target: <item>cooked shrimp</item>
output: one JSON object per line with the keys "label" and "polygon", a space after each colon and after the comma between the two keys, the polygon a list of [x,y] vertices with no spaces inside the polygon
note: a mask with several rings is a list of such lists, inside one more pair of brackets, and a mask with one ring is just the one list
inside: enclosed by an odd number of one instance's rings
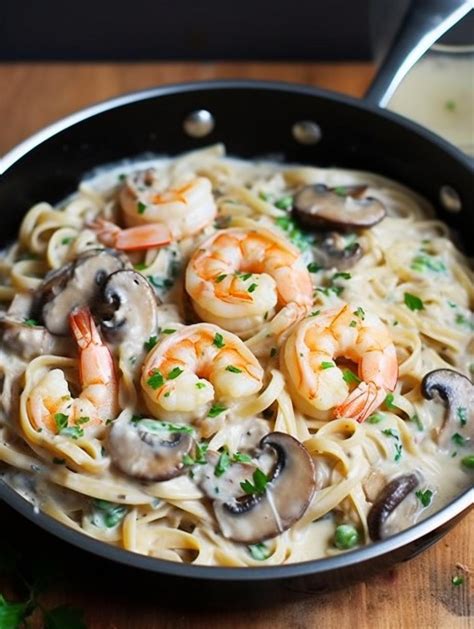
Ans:
{"label": "cooked shrimp", "polygon": [[106,246],[125,251],[129,251],[160,247],[171,243],[171,235],[166,225],[159,223],[155,223],[122,229],[112,222],[100,218],[89,225],[95,231],[100,242]]}
{"label": "cooked shrimp", "polygon": [[106,420],[115,418],[118,411],[118,384],[111,353],[102,340],[88,308],[74,310],[70,315],[70,323],[72,332],[79,349],[79,375],[81,391],[77,398],[72,398],[66,378],[62,370],[54,369],[48,372],[32,390],[27,400],[27,408],[33,425],[38,429],[45,429],[57,434],[63,421],[62,428],[75,426],[79,426],[83,429],[102,423]]}
{"label": "cooked shrimp", "polygon": [[[292,397],[299,409],[310,416],[326,419],[333,417],[346,417],[362,421],[372,413],[384,400],[388,391],[395,389],[398,375],[396,351],[386,327],[376,315],[366,312],[362,308],[346,305],[308,317],[299,324],[286,341],[281,358],[281,366],[285,373]],[[344,358],[357,364],[360,383],[350,394],[343,372],[335,363],[336,358]]]}
{"label": "cooked shrimp", "polygon": [[203,417],[209,412],[210,404],[214,402],[214,407],[223,411],[228,404],[258,392],[262,386],[263,378],[263,370],[256,358],[238,337],[214,325],[202,323],[185,327],[166,337],[148,354],[143,366],[141,384],[147,407],[157,418],[187,421]]}
{"label": "cooked shrimp", "polygon": [[212,186],[209,179],[202,177],[197,177],[177,187],[163,190],[154,168],[133,173],[127,177],[119,196],[124,222],[127,227],[133,227],[141,225],[160,224],[167,227],[173,240],[179,240],[197,233],[213,221],[216,214],[216,206],[212,192]]}
{"label": "cooked shrimp", "polygon": [[281,236],[266,228],[258,229],[231,228],[220,231],[204,242],[191,258],[186,271],[186,289],[191,298],[195,311],[203,320],[213,322],[246,338],[272,317],[276,310],[291,302],[304,306],[310,306],[312,302],[312,286],[310,277],[299,251]]}

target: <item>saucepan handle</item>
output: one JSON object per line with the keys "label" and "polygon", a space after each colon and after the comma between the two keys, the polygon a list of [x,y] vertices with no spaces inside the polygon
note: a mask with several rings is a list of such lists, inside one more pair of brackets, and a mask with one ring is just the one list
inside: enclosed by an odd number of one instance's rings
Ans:
{"label": "saucepan handle", "polygon": [[474,8],[473,0],[414,0],[395,38],[394,43],[383,59],[377,74],[365,96],[366,101],[380,106],[385,107],[399,84],[408,71],[415,63],[440,37]]}

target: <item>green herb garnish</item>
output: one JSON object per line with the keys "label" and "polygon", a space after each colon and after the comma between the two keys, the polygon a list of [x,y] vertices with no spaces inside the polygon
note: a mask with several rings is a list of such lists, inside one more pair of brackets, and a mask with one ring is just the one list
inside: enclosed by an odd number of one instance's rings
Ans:
{"label": "green herb garnish", "polygon": [[228,275],[224,273],[219,275],[218,275],[215,280],[215,283],[219,283],[223,281],[227,276]]}
{"label": "green herb garnish", "polygon": [[352,275],[350,273],[346,272],[338,272],[334,274],[332,278],[333,281],[339,278],[347,280],[351,279]]}
{"label": "green herb garnish", "polygon": [[223,412],[227,410],[227,407],[219,404],[213,404],[210,409],[208,413],[208,417],[213,418],[217,417],[219,415]]}
{"label": "green herb garnish", "polygon": [[62,239],[61,242],[62,245],[68,245],[75,239],[72,237],[66,237]]}
{"label": "green herb garnish", "polygon": [[71,438],[75,440],[79,438],[84,436],[84,431],[81,427],[77,426],[68,426],[60,431],[60,435],[63,436]]}
{"label": "green herb garnish", "polygon": [[180,424],[145,418],[140,418],[139,420],[133,423],[143,429],[149,432],[157,434],[164,432],[177,433],[192,434],[194,431],[193,427],[186,424]]}
{"label": "green herb garnish", "polygon": [[415,492],[416,497],[420,500],[421,504],[426,508],[427,507],[431,504],[433,493],[431,490],[427,489],[425,491],[419,490]]}
{"label": "green herb garnish", "polygon": [[100,528],[113,528],[121,522],[127,513],[127,507],[124,505],[111,502],[99,499],[94,499],[92,502],[93,508],[91,520],[94,525]]}
{"label": "green herb garnish", "polygon": [[259,495],[265,492],[267,485],[270,481],[270,480],[266,475],[260,468],[256,468],[252,476],[253,484],[248,480],[243,481],[239,484],[246,494],[255,494]]}
{"label": "green herb garnish", "polygon": [[241,453],[237,451],[233,454],[232,458],[232,462],[235,463],[248,463],[252,460],[250,456],[246,454]]}
{"label": "green herb garnish", "polygon": [[278,209],[287,210],[291,209],[293,205],[293,197],[288,195],[287,195],[278,199],[274,204]]}
{"label": "green herb garnish", "polygon": [[388,393],[384,401],[384,403],[389,410],[394,410],[398,407],[394,404],[394,394],[392,393]]}
{"label": "green herb garnish", "polygon": [[424,427],[418,415],[416,414],[409,418],[410,420],[411,421],[415,423],[419,431],[423,431],[424,429]]}
{"label": "green herb garnish", "polygon": [[311,273],[316,273],[321,270],[322,267],[317,263],[313,261],[314,262],[310,262],[307,266],[307,270]]}
{"label": "green herb garnish", "polygon": [[256,560],[262,561],[267,559],[271,553],[267,546],[263,543],[260,543],[248,546],[248,549],[252,557]]}
{"label": "green herb garnish", "polygon": [[248,291],[249,293],[253,293],[258,286],[257,284],[253,283],[248,287]]}
{"label": "green herb garnish", "polygon": [[227,365],[225,369],[230,372],[233,373],[242,373],[242,369],[238,369],[240,368],[233,366],[235,365]]}
{"label": "green herb garnish", "polygon": [[411,263],[410,268],[418,272],[423,272],[427,270],[438,273],[445,272],[447,271],[445,263],[441,260],[437,258],[427,255],[420,254],[415,257]]}
{"label": "green herb garnish", "polygon": [[161,331],[162,334],[169,335],[177,331],[175,330],[177,329],[166,328]]}
{"label": "green herb garnish", "polygon": [[451,112],[454,112],[456,109],[456,103],[455,101],[450,99],[445,102],[445,109]]}
{"label": "green herb garnish", "polygon": [[231,460],[227,447],[221,453],[219,457],[218,461],[214,469],[214,476],[218,477],[222,476],[228,469],[231,465]]}
{"label": "green herb garnish", "polygon": [[404,302],[405,304],[410,310],[415,311],[424,309],[424,305],[422,300],[418,297],[412,294],[405,292],[404,295]]}
{"label": "green herb garnish", "polygon": [[158,341],[158,337],[156,336],[150,336],[150,338],[144,343],[144,347],[148,352],[156,345]]}
{"label": "green herb garnish", "polygon": [[362,307],[358,307],[353,313],[354,315],[362,320],[366,319],[365,318],[365,312]]}
{"label": "green herb garnish", "polygon": [[371,424],[377,424],[384,420],[385,416],[381,412],[377,413],[377,412],[368,417],[367,422]]}
{"label": "green herb garnish", "polygon": [[164,383],[164,379],[162,375],[158,369],[154,369],[150,372],[151,374],[147,380],[147,384],[154,390],[156,390],[160,388]]}
{"label": "green herb garnish", "polygon": [[32,318],[25,318],[23,322],[24,324],[25,325],[29,327],[34,327],[39,326],[39,322],[36,319]]}
{"label": "green herb garnish", "polygon": [[474,469],[474,454],[473,454],[465,456],[461,461],[461,464],[465,467],[469,469]]}
{"label": "green herb garnish", "polygon": [[57,413],[54,415],[54,419],[56,424],[57,430],[59,433],[64,429],[67,427],[69,418],[68,416],[62,413]]}
{"label": "green herb garnish", "polygon": [[143,214],[145,211],[147,207],[143,202],[139,201],[137,204],[137,210],[139,214]]}
{"label": "green herb garnish", "polygon": [[171,380],[175,379],[180,375],[182,374],[184,370],[177,366],[176,366],[169,372],[167,376],[167,380]]}
{"label": "green herb garnish", "polygon": [[223,348],[225,344],[224,341],[223,335],[220,333],[216,333],[213,340],[213,344],[218,348]]}
{"label": "green herb garnish", "polygon": [[461,426],[465,426],[467,422],[467,408],[465,407],[458,407],[456,411],[458,420],[459,420]]}
{"label": "green herb garnish", "polygon": [[326,361],[322,361],[320,364],[320,365],[323,370],[335,367],[335,364],[332,362]]}
{"label": "green herb garnish", "polygon": [[359,384],[361,381],[361,379],[349,369],[344,369],[343,372],[343,377],[344,381],[348,384]]}
{"label": "green herb garnish", "polygon": [[452,442],[459,446],[464,446],[466,442],[466,438],[460,434],[458,433],[454,433],[451,438]]}
{"label": "green herb garnish", "polygon": [[206,386],[204,382],[196,382],[195,385],[197,389],[204,389]]}

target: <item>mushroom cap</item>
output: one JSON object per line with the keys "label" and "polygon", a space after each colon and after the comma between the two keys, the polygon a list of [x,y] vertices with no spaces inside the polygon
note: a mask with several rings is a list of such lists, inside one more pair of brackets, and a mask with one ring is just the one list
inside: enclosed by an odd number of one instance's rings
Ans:
{"label": "mushroom cap", "polygon": [[190,453],[194,447],[194,440],[189,432],[178,432],[156,431],[150,430],[151,423],[163,426],[163,422],[146,419],[135,422],[119,420],[111,427],[108,439],[109,451],[113,463],[124,473],[135,478],[152,481],[163,481],[171,479],[184,473],[185,469],[183,461],[183,456]]}
{"label": "mushroom cap", "polygon": [[44,281],[38,290],[36,308],[39,312],[42,320],[49,331],[54,334],[64,336],[69,334],[68,314],[74,309],[81,306],[88,305],[93,309],[96,301],[98,300],[101,288],[106,278],[115,271],[125,268],[128,264],[127,259],[117,251],[109,249],[92,249],[81,255],[73,262],[47,275]]}
{"label": "mushroom cap", "polygon": [[[315,184],[306,186],[299,190],[294,197],[293,213],[302,224],[310,228],[347,230],[357,228],[366,228],[371,227],[381,221],[386,216],[386,210],[381,201],[372,197],[363,197],[362,194],[366,191],[366,186],[345,186],[341,188],[329,188],[323,184]],[[345,193],[335,192],[341,190]]]}
{"label": "mushroom cap", "polygon": [[303,516],[313,496],[316,487],[313,461],[305,447],[296,439],[286,433],[274,432],[266,435],[260,442],[260,447],[263,451],[270,449],[276,456],[276,461],[270,476],[270,480],[263,494],[251,494],[228,502],[214,501],[214,511],[223,535],[234,541],[249,544],[257,543],[276,536],[289,528]]}
{"label": "mushroom cap", "polygon": [[434,399],[438,394],[447,405],[448,409],[446,418],[438,440],[443,445],[448,444],[451,437],[450,427],[453,433],[457,432],[469,439],[474,439],[474,384],[465,376],[454,370],[448,369],[438,369],[425,374],[421,384],[421,390],[424,397],[429,400]]}
{"label": "mushroom cap", "polygon": [[384,524],[388,518],[400,504],[419,484],[419,477],[414,473],[399,476],[395,478],[386,485],[378,495],[369,512],[367,520],[370,537],[374,542],[385,538],[384,531]]}
{"label": "mushroom cap", "polygon": [[157,298],[147,279],[136,271],[129,269],[115,271],[109,275],[102,287],[101,300],[97,309],[101,324],[107,338],[112,341],[136,340],[141,347],[143,347],[143,339],[148,339],[152,334],[156,333],[158,321]]}

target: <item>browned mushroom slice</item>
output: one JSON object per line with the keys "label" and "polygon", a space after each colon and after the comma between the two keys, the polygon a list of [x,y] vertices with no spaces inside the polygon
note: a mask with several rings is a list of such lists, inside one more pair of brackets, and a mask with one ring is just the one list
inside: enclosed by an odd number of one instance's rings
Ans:
{"label": "browned mushroom slice", "polygon": [[147,340],[151,336],[156,333],[158,322],[157,299],[148,281],[139,273],[133,270],[120,270],[109,275],[104,284],[101,294],[101,299],[96,311],[101,320],[101,324],[109,340],[119,342],[126,341],[137,342],[143,348],[143,339]]}
{"label": "browned mushroom slice", "polygon": [[277,458],[264,490],[224,502],[215,499],[213,506],[222,534],[233,541],[249,544],[257,543],[276,536],[286,530],[302,517],[312,499],[315,489],[315,471],[311,457],[303,445],[291,436],[280,432],[274,432],[265,436],[259,444],[264,453],[270,453]]}
{"label": "browned mushroom slice", "polygon": [[424,397],[430,400],[434,399],[437,395],[446,403],[448,408],[443,426],[438,437],[438,442],[445,447],[449,444],[454,434],[459,434],[460,440],[465,439],[474,440],[474,385],[467,377],[453,370],[447,369],[440,369],[427,373],[424,377],[421,384],[421,389]]}
{"label": "browned mushroom slice", "polygon": [[112,273],[127,266],[128,262],[124,256],[113,250],[107,249],[89,250],[80,256],[73,262],[47,276],[38,290],[36,309],[45,325],[51,333],[58,335],[67,335],[69,331],[68,315],[74,308],[84,305],[89,305],[92,309],[99,296],[101,288],[106,278]]}
{"label": "browned mushroom slice", "polygon": [[[378,495],[369,512],[367,520],[370,537],[374,541],[384,539],[390,535],[385,529],[385,525],[388,519],[396,509],[419,484],[419,477],[415,474],[406,474],[398,477],[389,482]],[[404,522],[398,529],[406,528],[415,522]]]}
{"label": "browned mushroom slice", "polygon": [[303,187],[295,196],[293,210],[297,219],[304,225],[311,228],[346,230],[371,227],[381,221],[386,216],[386,210],[382,202],[372,197],[366,197],[362,196],[366,188],[365,186],[350,186],[330,188],[323,184],[316,184]]}
{"label": "browned mushroom slice", "polygon": [[312,248],[315,261],[318,265],[325,269],[336,268],[340,270],[344,270],[352,267],[361,257],[363,253],[362,246],[356,241],[346,245],[346,239],[340,234],[336,232],[330,232],[322,239],[316,242]]}
{"label": "browned mushroom slice", "polygon": [[183,457],[192,451],[195,443],[192,434],[192,429],[186,425],[180,425],[149,419],[141,419],[136,421],[127,421],[119,420],[112,426],[108,440],[110,456],[116,467],[129,476],[150,481],[163,481],[171,479],[184,473],[185,469]]}

